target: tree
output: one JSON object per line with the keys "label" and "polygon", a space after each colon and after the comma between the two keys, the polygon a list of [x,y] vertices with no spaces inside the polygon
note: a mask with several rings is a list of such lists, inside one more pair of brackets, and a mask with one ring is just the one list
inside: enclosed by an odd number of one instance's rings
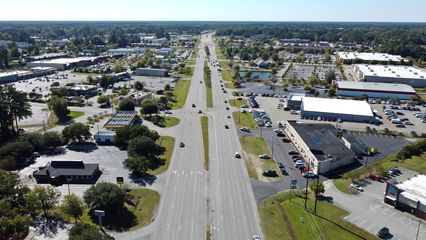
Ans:
{"label": "tree", "polygon": [[105,182],[101,182],[91,187],[84,192],[83,198],[85,203],[92,209],[99,209],[103,210],[107,212],[115,212],[118,210],[123,208],[126,196],[125,190],[121,188],[114,184]]}
{"label": "tree", "polygon": [[144,88],[143,84],[139,81],[136,81],[134,84],[134,88],[138,91],[142,91]]}
{"label": "tree", "polygon": [[105,236],[98,230],[99,229],[85,223],[77,223],[73,225],[73,226],[69,231],[69,240],[114,240],[113,238],[108,236]]}
{"label": "tree", "polygon": [[310,91],[312,88],[312,86],[308,84],[305,84],[304,87],[305,92],[306,91]]}
{"label": "tree", "polygon": [[312,192],[314,192],[315,195],[322,194],[325,192],[325,188],[323,184],[323,183],[316,184],[318,183],[314,181],[309,184],[309,187]]}
{"label": "tree", "polygon": [[168,84],[167,83],[164,87],[165,92],[166,91],[170,91],[171,90],[171,86]]}
{"label": "tree", "polygon": [[117,62],[114,66],[114,72],[116,73],[120,73],[126,71],[126,69],[124,65],[122,64],[124,63]]}
{"label": "tree", "polygon": [[379,169],[378,167],[377,173],[378,175],[384,178],[386,178],[388,175],[388,171],[385,169],[381,167]]}
{"label": "tree", "polygon": [[144,156],[133,156],[126,159],[125,159],[124,163],[125,167],[129,169],[136,175],[143,175],[145,174],[147,170],[151,169],[153,165],[151,160]]}
{"label": "tree", "polygon": [[54,112],[54,113],[59,120],[60,121],[66,121],[68,118],[68,104],[66,99],[64,98],[52,97],[54,98],[51,98],[48,104],[49,109]]}
{"label": "tree", "polygon": [[141,110],[141,114],[145,114],[146,116],[146,114],[150,115],[150,118],[152,114],[156,114],[159,110],[158,104],[152,102],[148,102],[148,103],[143,104]]}
{"label": "tree", "polygon": [[146,126],[142,125],[143,126],[126,127],[120,128],[116,130],[116,135],[114,141],[116,146],[120,148],[121,149],[127,149],[127,148],[129,141],[136,137],[141,136],[145,136],[153,140],[153,141],[157,141],[158,140],[160,136],[159,135],[156,131],[149,130]]}
{"label": "tree", "polygon": [[70,96],[69,91],[66,87],[54,87],[56,88],[51,88],[50,91],[51,91],[51,95],[59,98],[66,97],[67,97],[69,94]]}
{"label": "tree", "polygon": [[86,141],[91,138],[91,134],[88,125],[85,125],[81,123],[73,123],[63,129],[62,134],[65,142],[67,143],[71,141],[72,142],[81,142],[79,143]]}
{"label": "tree", "polygon": [[333,80],[337,79],[336,78],[336,75],[334,71],[327,71],[325,74],[325,82],[326,80],[327,84],[331,84]]}
{"label": "tree", "polygon": [[49,151],[57,148],[58,147],[63,145],[63,141],[60,134],[57,132],[54,131],[50,132],[45,132],[42,136],[42,145],[44,149]]}
{"label": "tree", "polygon": [[135,104],[133,100],[129,98],[124,98],[121,102],[120,100],[119,106],[119,110],[122,111],[134,111],[135,109]]}
{"label": "tree", "polygon": [[45,187],[41,186],[37,186],[27,194],[27,205],[28,209],[32,212],[39,211],[43,211],[45,217],[46,216],[48,215],[48,211],[54,208],[59,202],[60,195],[61,195],[59,191],[54,188],[50,186]]}
{"label": "tree", "polygon": [[9,239],[24,239],[28,235],[29,231],[29,227],[32,222],[30,216],[24,216],[19,213],[19,209],[13,207],[13,205],[5,199],[0,199],[0,239],[4,240]]}
{"label": "tree", "polygon": [[[27,158],[29,158],[34,150],[33,146],[28,142],[24,141],[15,141],[17,142],[12,142],[7,144],[1,148],[0,149],[0,159],[7,156],[11,156],[16,160],[15,165],[11,165],[6,169],[12,169],[16,167],[16,165],[19,166],[24,166],[26,162]],[[1,163],[3,160],[0,161]]]}
{"label": "tree", "polygon": [[159,103],[162,107],[163,108],[167,108],[168,106],[169,99],[168,101],[167,97],[163,96],[162,95],[159,99],[158,103],[159,101]]}
{"label": "tree", "polygon": [[109,86],[114,84],[114,78],[111,76],[106,74],[102,74],[100,81],[100,86],[105,89],[107,89]]}
{"label": "tree", "polygon": [[107,106],[110,106],[111,102],[110,104],[110,97],[105,95],[102,95],[98,97],[97,102],[99,104]]}
{"label": "tree", "polygon": [[64,200],[62,205],[61,208],[63,212],[73,217],[74,217],[75,221],[83,214],[84,207],[84,203],[82,199],[76,195],[75,194],[71,194],[64,197]]}
{"label": "tree", "polygon": [[129,141],[128,150],[128,155],[131,157],[138,156],[155,157],[164,153],[165,149],[165,148],[155,143],[151,138],[144,136],[139,136]]}
{"label": "tree", "polygon": [[10,127],[12,127],[12,131],[18,132],[18,120],[26,118],[32,115],[31,107],[26,93],[21,92],[17,91],[15,87],[11,85],[4,86],[0,86],[0,137],[8,137],[10,134]]}

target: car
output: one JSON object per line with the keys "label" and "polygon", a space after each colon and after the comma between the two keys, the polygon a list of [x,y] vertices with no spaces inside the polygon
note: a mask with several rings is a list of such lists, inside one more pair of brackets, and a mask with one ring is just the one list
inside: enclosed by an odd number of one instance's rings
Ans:
{"label": "car", "polygon": [[404,121],[404,123],[403,121],[404,125],[414,125],[412,122],[408,121]]}
{"label": "car", "polygon": [[401,128],[405,128],[405,125],[403,124],[396,124],[395,127]]}
{"label": "car", "polygon": [[252,240],[261,240],[261,237],[258,235],[253,235]]}
{"label": "car", "polygon": [[200,83],[203,83],[201,80]]}
{"label": "car", "polygon": [[399,112],[396,112],[397,115],[402,115],[400,116],[404,115],[404,113],[397,111]]}
{"label": "car", "polygon": [[277,171],[271,170],[264,170],[263,173],[264,176],[271,177],[276,177],[279,175],[275,172]]}
{"label": "car", "polygon": [[296,151],[289,151],[288,154],[291,155],[298,155],[300,154]]}
{"label": "car", "polygon": [[300,155],[292,155],[292,159],[302,158],[301,157]]}
{"label": "car", "polygon": [[299,157],[291,159],[294,161],[292,162],[302,161],[302,158]]}
{"label": "car", "polygon": [[228,101],[226,100],[224,100],[224,103],[228,103]]}
{"label": "car", "polygon": [[192,107],[195,108],[197,106],[194,104],[192,104]]}
{"label": "car", "polygon": [[227,118],[231,118],[231,116],[229,115],[227,115]]}
{"label": "car", "polygon": [[390,172],[391,170],[393,174],[402,174],[402,172],[399,168],[395,167],[393,167],[389,169]]}
{"label": "car", "polygon": [[278,137],[285,137],[285,134],[282,132],[280,132],[275,135]]}
{"label": "car", "polygon": [[236,159],[237,158],[241,158],[241,156],[237,151],[235,154]]}
{"label": "car", "polygon": [[230,110],[229,107],[226,107],[226,110]]}
{"label": "car", "polygon": [[181,148],[185,147],[185,144],[182,142],[180,142],[180,146]]}
{"label": "car", "polygon": [[383,179],[380,175],[376,174],[371,174],[370,173],[369,178],[376,181],[380,181],[380,183]]}
{"label": "car", "polygon": [[41,156],[42,155],[38,152],[33,152],[32,155],[33,158],[37,158]]}
{"label": "car", "polygon": [[361,192],[363,192],[364,191],[362,187],[358,184],[354,183],[352,183],[351,182],[350,187]]}
{"label": "car", "polygon": [[173,113],[169,110],[167,110],[163,113],[167,114],[171,114]]}
{"label": "car", "polygon": [[226,94],[228,92],[226,90],[222,90],[224,91],[222,92]]}
{"label": "car", "polygon": [[303,172],[302,175],[303,177],[308,178],[316,178],[319,176],[313,172],[309,171],[305,172]]}
{"label": "car", "polygon": [[304,162],[300,160],[297,160],[294,165],[295,168],[302,168],[303,167],[304,169],[305,165]]}
{"label": "car", "polygon": [[225,129],[229,129],[229,126],[227,125],[225,125]]}
{"label": "car", "polygon": [[281,140],[285,143],[287,143],[291,142],[290,139],[286,138],[284,138]]}
{"label": "car", "polygon": [[295,110],[291,110],[290,113],[294,115],[297,115],[299,113]]}
{"label": "car", "polygon": [[201,114],[202,114],[202,110],[198,110],[198,113]]}
{"label": "car", "polygon": [[259,158],[264,159],[270,159],[270,156],[267,154],[261,154],[260,156],[259,154]]}
{"label": "car", "polygon": [[388,235],[390,235],[390,232],[388,228],[386,227],[381,228],[377,233],[377,236],[380,238],[384,239],[388,238]]}
{"label": "car", "polygon": [[276,133],[281,133],[284,131],[281,129],[274,129],[273,131]]}
{"label": "car", "polygon": [[246,127],[241,127],[240,130],[244,132],[250,132],[250,129]]}
{"label": "car", "polygon": [[277,164],[280,169],[281,169],[285,168],[283,164],[279,162]]}

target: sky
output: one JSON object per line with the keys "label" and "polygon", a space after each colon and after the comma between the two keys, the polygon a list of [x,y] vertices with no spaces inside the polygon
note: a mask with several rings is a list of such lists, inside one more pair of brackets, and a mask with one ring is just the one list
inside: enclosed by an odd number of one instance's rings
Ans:
{"label": "sky", "polygon": [[426,0],[71,0],[0,0],[0,20],[4,21],[11,20],[64,20],[69,21],[89,20],[93,21],[97,20],[166,21],[250,21],[335,21],[378,22],[426,22]]}

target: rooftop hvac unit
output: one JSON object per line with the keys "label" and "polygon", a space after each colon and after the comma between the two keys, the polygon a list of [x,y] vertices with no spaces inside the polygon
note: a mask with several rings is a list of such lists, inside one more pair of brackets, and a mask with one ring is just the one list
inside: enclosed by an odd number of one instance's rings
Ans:
{"label": "rooftop hvac unit", "polygon": [[401,76],[397,74],[396,77],[400,77]]}
{"label": "rooftop hvac unit", "polygon": [[414,75],[418,75],[418,73],[416,72],[414,72]]}

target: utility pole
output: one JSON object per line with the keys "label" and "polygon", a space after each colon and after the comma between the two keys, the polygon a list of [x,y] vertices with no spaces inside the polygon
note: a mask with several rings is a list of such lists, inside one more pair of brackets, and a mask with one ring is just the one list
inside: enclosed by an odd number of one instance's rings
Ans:
{"label": "utility pole", "polygon": [[307,205],[308,191],[308,179],[306,176],[306,184],[305,188],[306,186],[305,195],[304,209],[305,213],[307,209]]}
{"label": "utility pole", "polygon": [[[315,193],[315,198],[314,211],[315,215],[317,211],[317,207],[318,193],[318,189]],[[320,165],[318,162],[317,171],[317,189],[319,185],[320,173]]]}
{"label": "utility pole", "polygon": [[421,220],[419,220],[419,222],[416,235],[416,240],[418,240],[419,230],[420,230]]}

